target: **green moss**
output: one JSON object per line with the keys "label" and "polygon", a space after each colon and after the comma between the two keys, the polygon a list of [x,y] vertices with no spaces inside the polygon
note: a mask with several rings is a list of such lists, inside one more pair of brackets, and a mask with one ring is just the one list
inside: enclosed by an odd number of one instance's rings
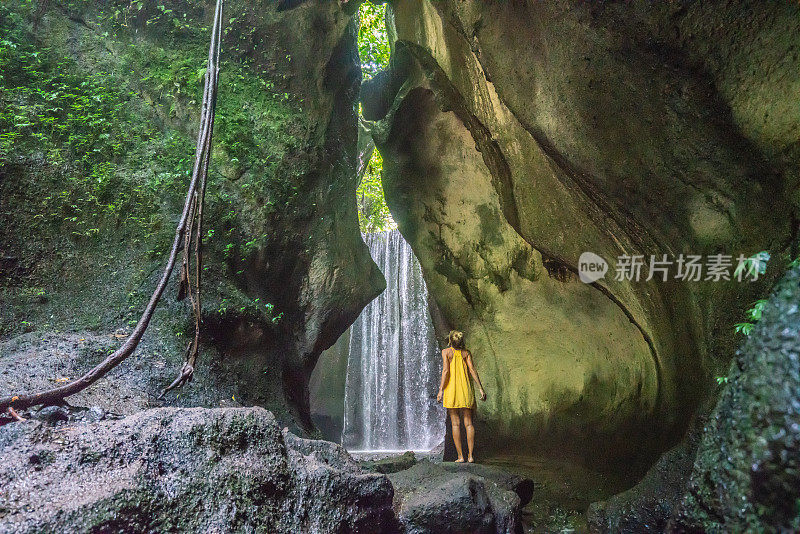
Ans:
{"label": "green moss", "polygon": [[[36,2],[13,0],[0,5],[0,240],[14,265],[3,277],[4,310],[0,336],[22,331],[24,320],[38,328],[54,322],[68,328],[100,328],[109,323],[132,322],[149,296],[151,275],[159,269],[173,238],[175,220],[181,208],[191,172],[210,28],[205,27],[205,2],[69,2],[64,5],[73,22],[56,9],[40,13]],[[256,68],[248,55],[234,48],[223,50],[213,156],[206,199],[205,240],[207,313],[244,310],[251,319],[272,323],[281,317],[273,305],[243,293],[235,281],[253,254],[266,247],[274,218],[291,217],[304,209],[302,182],[309,168],[309,127],[300,106],[265,68]],[[98,285],[119,286],[120,297],[98,299]],[[228,30],[235,28],[235,16],[227,21]],[[47,295],[47,304],[32,293]]]}
{"label": "green moss", "polygon": [[99,451],[93,451],[89,450],[84,452],[79,459],[79,463],[84,464],[95,464],[99,462],[103,457],[103,453]]}

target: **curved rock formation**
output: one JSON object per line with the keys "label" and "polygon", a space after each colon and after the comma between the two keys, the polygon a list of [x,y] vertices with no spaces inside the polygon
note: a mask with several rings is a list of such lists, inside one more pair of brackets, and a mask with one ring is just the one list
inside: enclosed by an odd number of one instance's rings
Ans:
{"label": "curved rock formation", "polygon": [[[793,104],[798,85],[798,31],[797,5],[716,2],[714,7],[643,3],[633,5],[554,2],[396,0],[391,3],[396,36],[391,69],[362,87],[362,105],[385,163],[384,186],[392,214],[420,260],[430,289],[448,325],[466,330],[490,399],[478,407],[486,448],[527,450],[550,444],[577,449],[597,460],[611,452],[618,457],[646,456],[667,446],[681,430],[733,350],[733,325],[748,302],[764,291],[764,282],[683,282],[670,279],[616,279],[613,262],[622,255],[676,259],[679,254],[748,256],[764,249],[777,254],[788,248],[796,227],[791,199],[797,190],[799,112]],[[590,250],[613,264],[606,277],[588,286],[577,279],[578,257]],[[724,27],[723,45],[715,33]]]}
{"label": "curved rock formation", "polygon": [[780,532],[797,530],[800,520],[797,497],[800,491],[798,405],[800,394],[800,309],[800,270],[796,266],[777,285],[764,309],[762,318],[740,350],[736,354],[716,405],[705,403],[681,443],[663,455],[636,486],[605,501],[593,503],[587,513],[591,532]]}

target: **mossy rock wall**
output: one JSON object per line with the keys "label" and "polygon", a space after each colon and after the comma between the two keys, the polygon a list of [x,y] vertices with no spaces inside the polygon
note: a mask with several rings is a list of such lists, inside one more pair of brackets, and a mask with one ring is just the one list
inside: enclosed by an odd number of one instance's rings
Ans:
{"label": "mossy rock wall", "polygon": [[[129,328],[143,309],[167,256],[192,164],[214,2],[189,1],[73,2],[56,3],[15,0],[0,5],[0,72],[0,239],[2,276],[0,334],[7,338],[24,332],[107,331]],[[203,360],[238,368],[245,387],[239,402],[266,404],[278,414],[290,411],[304,428],[309,429],[307,381],[320,352],[330,346],[385,284],[359,235],[355,201],[357,124],[356,103],[360,79],[352,8],[346,11],[336,2],[226,2],[219,96],[204,226]],[[187,305],[177,303],[169,290],[148,336],[166,344],[177,373],[191,322]]]}

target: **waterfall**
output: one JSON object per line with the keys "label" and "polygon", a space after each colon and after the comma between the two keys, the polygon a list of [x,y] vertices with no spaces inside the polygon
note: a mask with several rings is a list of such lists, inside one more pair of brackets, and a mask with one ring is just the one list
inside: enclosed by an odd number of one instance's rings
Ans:
{"label": "waterfall", "polygon": [[364,309],[351,328],[345,392],[343,443],[348,450],[429,450],[439,444],[444,436],[444,411],[432,397],[438,389],[441,370],[441,357],[438,350],[428,309],[427,292],[420,266],[408,244],[397,230],[363,235],[374,260],[387,279],[387,289]]}

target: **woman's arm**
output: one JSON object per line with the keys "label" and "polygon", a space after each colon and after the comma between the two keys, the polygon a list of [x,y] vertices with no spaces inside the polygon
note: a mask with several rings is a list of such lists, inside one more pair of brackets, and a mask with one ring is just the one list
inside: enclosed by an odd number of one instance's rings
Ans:
{"label": "woman's arm", "polygon": [[486,400],[486,394],[484,390],[478,374],[474,367],[471,354],[470,352],[467,352],[467,356],[466,361],[468,369],[471,375],[478,385],[480,390],[481,400]]}
{"label": "woman's arm", "polygon": [[443,363],[442,378],[441,376],[440,387],[437,396],[437,402],[441,402],[443,395],[443,389],[447,384],[449,377],[449,364],[448,359],[446,355],[446,348],[442,353]]}

